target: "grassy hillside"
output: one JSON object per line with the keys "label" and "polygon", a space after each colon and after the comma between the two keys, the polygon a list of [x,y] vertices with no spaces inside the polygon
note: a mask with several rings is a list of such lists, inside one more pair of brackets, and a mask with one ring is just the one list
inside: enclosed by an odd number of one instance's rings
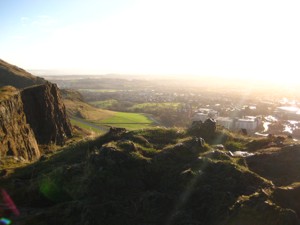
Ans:
{"label": "grassy hillside", "polygon": [[92,135],[92,134],[96,134],[97,135],[105,133],[108,129],[109,128],[105,129],[104,127],[98,126],[88,122],[88,121],[81,120],[78,118],[74,117],[70,119],[71,124],[87,131]]}
{"label": "grassy hillside", "polygon": [[[93,140],[79,142],[69,146],[56,154],[33,164],[24,167],[16,168],[14,173],[1,179],[1,186],[7,190],[16,203],[22,215],[13,219],[16,224],[71,224],[75,225],[80,224],[92,225],[97,224],[124,225],[157,224],[184,225],[191,224],[258,225],[294,225],[299,224],[298,214],[300,211],[296,200],[300,197],[299,184],[295,183],[289,186],[277,187],[269,180],[249,169],[245,160],[242,156],[232,156],[227,149],[219,150],[215,147],[201,142],[198,138],[191,136],[184,130],[155,128],[138,131],[128,131],[120,129],[111,129],[110,132]],[[238,138],[246,142],[244,151],[252,151],[255,155],[257,151],[247,145],[254,140]],[[299,146],[295,146],[289,151],[299,155]],[[234,137],[229,136],[220,143],[232,142]],[[300,180],[294,176],[294,182]],[[256,139],[257,144],[263,139]],[[296,162],[295,166],[300,169]]]}
{"label": "grassy hillside", "polygon": [[23,69],[20,68],[14,65],[8,63],[0,59],[0,86],[4,86],[9,85],[19,88],[23,88],[28,87],[33,85],[42,84],[46,82],[43,78],[38,77],[34,76]]}
{"label": "grassy hillside", "polygon": [[150,127],[154,125],[154,122],[145,115],[138,113],[134,113],[118,112],[107,110],[97,108],[89,104],[74,98],[73,99],[69,97],[65,99],[64,98],[64,102],[68,113],[72,119],[71,120],[72,124],[80,127],[84,129],[89,129],[97,133],[101,133],[106,130],[107,130],[109,126],[120,127],[125,128],[130,130],[139,129]]}
{"label": "grassy hillside", "polygon": [[72,117],[77,117],[88,120],[93,121],[106,119],[112,117],[115,113],[115,112],[108,110],[99,109],[92,106],[82,101],[76,100],[64,99],[64,103],[66,107],[68,114]]}

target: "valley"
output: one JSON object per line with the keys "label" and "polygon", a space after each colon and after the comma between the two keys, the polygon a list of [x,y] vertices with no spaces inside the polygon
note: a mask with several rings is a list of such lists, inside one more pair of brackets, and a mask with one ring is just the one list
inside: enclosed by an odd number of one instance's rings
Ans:
{"label": "valley", "polygon": [[[134,78],[78,77],[55,77],[35,79],[25,73],[21,78],[33,83],[24,88],[3,85],[0,90],[1,146],[0,183],[2,198],[0,213],[5,220],[21,225],[84,224],[88,225],[105,224],[115,225],[124,224],[213,225],[254,225],[300,225],[300,208],[298,202],[300,196],[299,175],[300,144],[298,140],[298,115],[296,109],[299,105],[297,92],[280,90],[274,95],[260,88],[249,90],[242,86],[217,83],[211,86],[208,78],[206,84],[173,79],[162,80]],[[0,85],[2,79],[10,74],[0,74]],[[7,195],[11,200],[8,206]],[[44,80],[44,84],[35,83]]]}
{"label": "valley", "polygon": [[[141,113],[119,112],[105,109],[97,108],[92,104],[85,102],[81,99],[77,99],[69,93],[68,98],[65,89],[63,96],[65,95],[64,104],[66,105],[67,111],[71,119],[72,124],[84,129],[90,130],[97,133],[102,133],[109,130],[110,126],[122,127],[131,130],[136,129],[140,129],[155,126],[156,123],[151,119],[151,117]],[[74,91],[71,92],[74,94]]]}
{"label": "valley", "polygon": [[298,29],[300,18],[300,1],[245,1],[229,0],[205,1],[91,0],[48,0],[0,0],[0,225],[300,225],[300,33]]}

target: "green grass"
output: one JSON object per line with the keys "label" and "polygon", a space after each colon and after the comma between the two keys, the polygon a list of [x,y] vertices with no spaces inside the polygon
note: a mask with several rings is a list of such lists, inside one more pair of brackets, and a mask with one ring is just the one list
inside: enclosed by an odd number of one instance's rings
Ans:
{"label": "green grass", "polygon": [[101,130],[94,127],[88,126],[88,125],[81,122],[73,119],[71,118],[70,120],[72,125],[74,126],[75,125],[83,129],[90,131],[92,131],[98,134],[102,134],[105,133]]}
{"label": "green grass", "polygon": [[139,129],[150,127],[153,125],[153,121],[149,119],[149,118],[142,114],[136,113],[116,112],[116,114],[115,114],[111,117],[103,120],[97,121],[97,123],[103,125],[103,124],[112,126],[121,127],[125,128],[130,130]]}
{"label": "green grass", "polygon": [[137,113],[118,112],[117,112],[113,117],[103,120],[101,121],[104,123],[152,123],[152,121],[144,115]]}
{"label": "green grass", "polygon": [[118,101],[113,99],[109,99],[111,100],[98,101],[94,101],[90,102],[89,103],[99,108],[106,109],[107,109],[113,106],[114,105],[118,104]]}

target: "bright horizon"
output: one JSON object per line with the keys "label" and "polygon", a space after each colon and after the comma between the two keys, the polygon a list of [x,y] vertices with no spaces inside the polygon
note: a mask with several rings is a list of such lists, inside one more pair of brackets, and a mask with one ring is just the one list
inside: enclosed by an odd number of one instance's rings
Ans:
{"label": "bright horizon", "polygon": [[13,0],[9,1],[1,0],[0,5],[0,26],[1,30],[0,43],[0,58],[28,70],[48,70],[79,74],[110,74],[181,75],[235,77],[262,79],[274,79],[280,82],[299,83],[300,71],[300,30],[298,29],[300,20],[300,1],[280,1],[260,0],[248,1],[230,0],[226,1],[168,0],[137,1],[133,0],[124,1],[120,0],[109,1],[85,0],[61,1]]}

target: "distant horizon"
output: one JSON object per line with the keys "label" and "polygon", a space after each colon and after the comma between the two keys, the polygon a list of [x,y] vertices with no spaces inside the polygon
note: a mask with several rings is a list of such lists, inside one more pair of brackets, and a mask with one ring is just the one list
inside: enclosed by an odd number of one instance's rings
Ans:
{"label": "distant horizon", "polygon": [[[239,85],[247,87],[248,85],[250,89],[256,88],[260,89],[264,87],[269,89],[270,88],[274,88],[291,89],[295,90],[300,85],[292,80],[288,80],[284,82],[279,78],[270,79],[265,77],[255,77],[251,78],[240,76],[237,77],[233,76],[226,77],[218,75],[192,75],[184,74],[180,75],[172,74],[165,75],[157,74],[135,74],[115,73],[101,74],[75,73],[59,71],[53,72],[56,70],[28,70],[32,75],[48,78],[50,77],[55,78],[55,77],[59,78],[63,77],[67,79],[68,78],[75,77],[82,78],[86,77],[95,78],[105,78],[134,79],[157,80],[182,80],[188,82],[194,81],[199,82],[203,81],[218,84],[222,83],[227,86],[240,84],[238,83],[242,82],[244,83]],[[40,74],[35,72],[40,71]],[[181,84],[184,85],[184,83]]]}

